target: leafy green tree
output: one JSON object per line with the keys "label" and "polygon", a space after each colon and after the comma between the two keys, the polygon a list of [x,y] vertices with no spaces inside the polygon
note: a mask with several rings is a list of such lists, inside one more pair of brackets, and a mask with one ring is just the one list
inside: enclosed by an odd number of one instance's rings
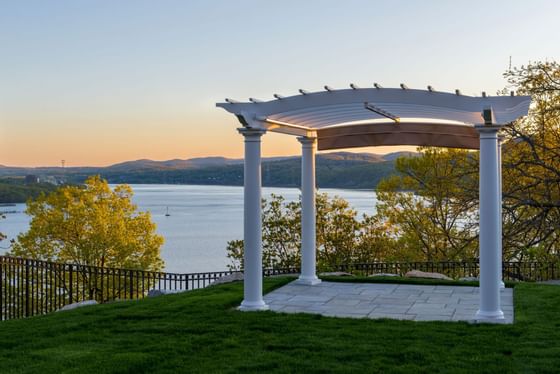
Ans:
{"label": "leafy green tree", "polygon": [[[554,62],[537,62],[504,73],[510,85],[505,91],[516,90],[518,94],[532,95],[533,103],[529,115],[505,127],[502,132],[505,136],[503,148],[503,260],[508,261],[558,261],[560,242],[560,65]],[[404,158],[397,160],[396,169],[402,174],[385,180],[379,187],[379,215],[396,226],[400,245],[407,259],[424,260],[452,260],[469,259],[477,256],[478,153],[458,150],[429,148],[422,150],[422,155],[416,159]],[[404,189],[415,193],[401,193]]]}
{"label": "leafy green tree", "polygon": [[399,252],[395,258],[400,261],[451,261],[472,260],[477,255],[478,159],[476,154],[464,150],[431,148],[420,148],[421,155],[417,157],[402,157],[396,160],[396,169],[399,174],[386,179],[378,185],[378,219],[389,223],[395,230],[395,234],[398,238]]}
{"label": "leafy green tree", "polygon": [[560,65],[556,62],[536,62],[507,71],[504,75],[510,84],[508,90],[512,89],[523,95],[531,95],[533,103],[528,116],[505,128],[506,140],[504,147],[504,238],[507,257],[520,260],[560,261]]}
{"label": "leafy green tree", "polygon": [[[325,270],[332,269],[335,265],[362,262],[372,262],[384,260],[395,248],[393,237],[386,225],[374,217],[365,215],[359,221],[356,210],[350,208],[348,202],[338,197],[330,198],[325,194],[318,194],[316,199],[317,237],[317,257],[318,269]],[[301,257],[301,202],[286,202],[282,196],[272,195],[269,200],[263,200],[263,266],[277,268],[296,267],[300,265]],[[243,240],[233,240],[228,243],[227,249],[228,257],[231,261],[230,269],[243,269]]]}
{"label": "leafy green tree", "polygon": [[43,195],[32,201],[28,201],[26,212],[31,218],[29,231],[18,236],[10,251],[12,255],[37,259],[104,267],[119,267],[146,270],[162,270],[163,262],[160,256],[160,249],[164,238],[156,234],[156,225],[152,222],[150,212],[138,212],[136,206],[131,202],[132,190],[128,185],[119,185],[112,191],[107,182],[96,176],[87,178],[84,186],[64,186],[47,195]]}

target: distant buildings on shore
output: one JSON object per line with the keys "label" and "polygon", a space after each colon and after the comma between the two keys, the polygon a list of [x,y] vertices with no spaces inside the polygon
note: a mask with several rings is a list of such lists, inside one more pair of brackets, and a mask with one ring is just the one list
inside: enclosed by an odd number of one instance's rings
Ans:
{"label": "distant buildings on shore", "polygon": [[25,185],[40,183],[46,183],[58,186],[64,184],[64,181],[60,178],[53,176],[48,175],[44,176],[39,176],[31,174],[25,176],[24,181]]}

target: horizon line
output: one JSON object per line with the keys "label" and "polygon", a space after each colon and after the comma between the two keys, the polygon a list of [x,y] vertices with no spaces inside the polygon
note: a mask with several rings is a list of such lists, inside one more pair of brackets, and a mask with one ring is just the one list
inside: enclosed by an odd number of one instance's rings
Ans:
{"label": "horizon line", "polygon": [[[129,162],[144,161],[160,162],[175,161],[187,161],[196,159],[215,158],[223,158],[227,160],[243,160],[245,157],[229,157],[214,155],[209,156],[203,156],[184,158],[160,159],[162,160],[155,159],[143,158],[127,160],[101,165],[83,165],[69,166],[67,160],[65,160],[65,166],[57,165],[33,165],[35,166],[27,165],[10,165],[0,164],[0,167],[7,168],[22,168],[29,169],[52,168],[66,169],[75,168],[105,168]],[[356,152],[341,150],[318,151],[316,155],[334,153],[347,153],[366,154],[383,156],[394,153],[415,152],[406,150],[381,153],[371,152]],[[295,155],[275,156],[262,156],[262,159],[279,158],[301,157],[300,153]]]}

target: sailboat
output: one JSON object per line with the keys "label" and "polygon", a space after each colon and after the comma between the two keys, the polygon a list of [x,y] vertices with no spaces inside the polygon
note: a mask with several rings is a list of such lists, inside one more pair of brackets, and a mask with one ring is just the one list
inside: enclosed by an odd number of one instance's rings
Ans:
{"label": "sailboat", "polygon": [[166,217],[170,216],[169,209],[169,207],[166,207],[166,211],[165,215]]}

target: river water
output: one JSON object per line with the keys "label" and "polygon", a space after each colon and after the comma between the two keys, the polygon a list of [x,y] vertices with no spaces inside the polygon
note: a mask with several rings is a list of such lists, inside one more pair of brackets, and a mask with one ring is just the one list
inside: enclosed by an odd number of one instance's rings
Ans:
{"label": "river water", "polygon": [[[165,271],[183,273],[225,270],[229,261],[226,256],[226,245],[229,240],[242,239],[243,229],[243,188],[230,186],[159,185],[131,185],[134,191],[133,200],[141,211],[151,211],[153,221],[157,224],[157,232],[165,237],[165,243],[162,248],[162,256],[165,262]],[[0,221],[0,231],[7,235],[9,239],[14,238],[20,233],[28,230],[29,218],[24,212],[26,204],[17,204],[14,206],[0,207],[0,211],[8,212],[5,220]],[[376,199],[374,191],[343,190],[337,189],[322,189],[318,192],[325,192],[332,196],[336,195],[345,199],[360,213],[374,214]],[[288,201],[298,200],[300,190],[293,188],[263,188],[263,197],[269,197],[271,193],[284,196]],[[6,251],[7,241],[2,241],[0,253]],[[170,215],[165,217],[167,207]]]}

